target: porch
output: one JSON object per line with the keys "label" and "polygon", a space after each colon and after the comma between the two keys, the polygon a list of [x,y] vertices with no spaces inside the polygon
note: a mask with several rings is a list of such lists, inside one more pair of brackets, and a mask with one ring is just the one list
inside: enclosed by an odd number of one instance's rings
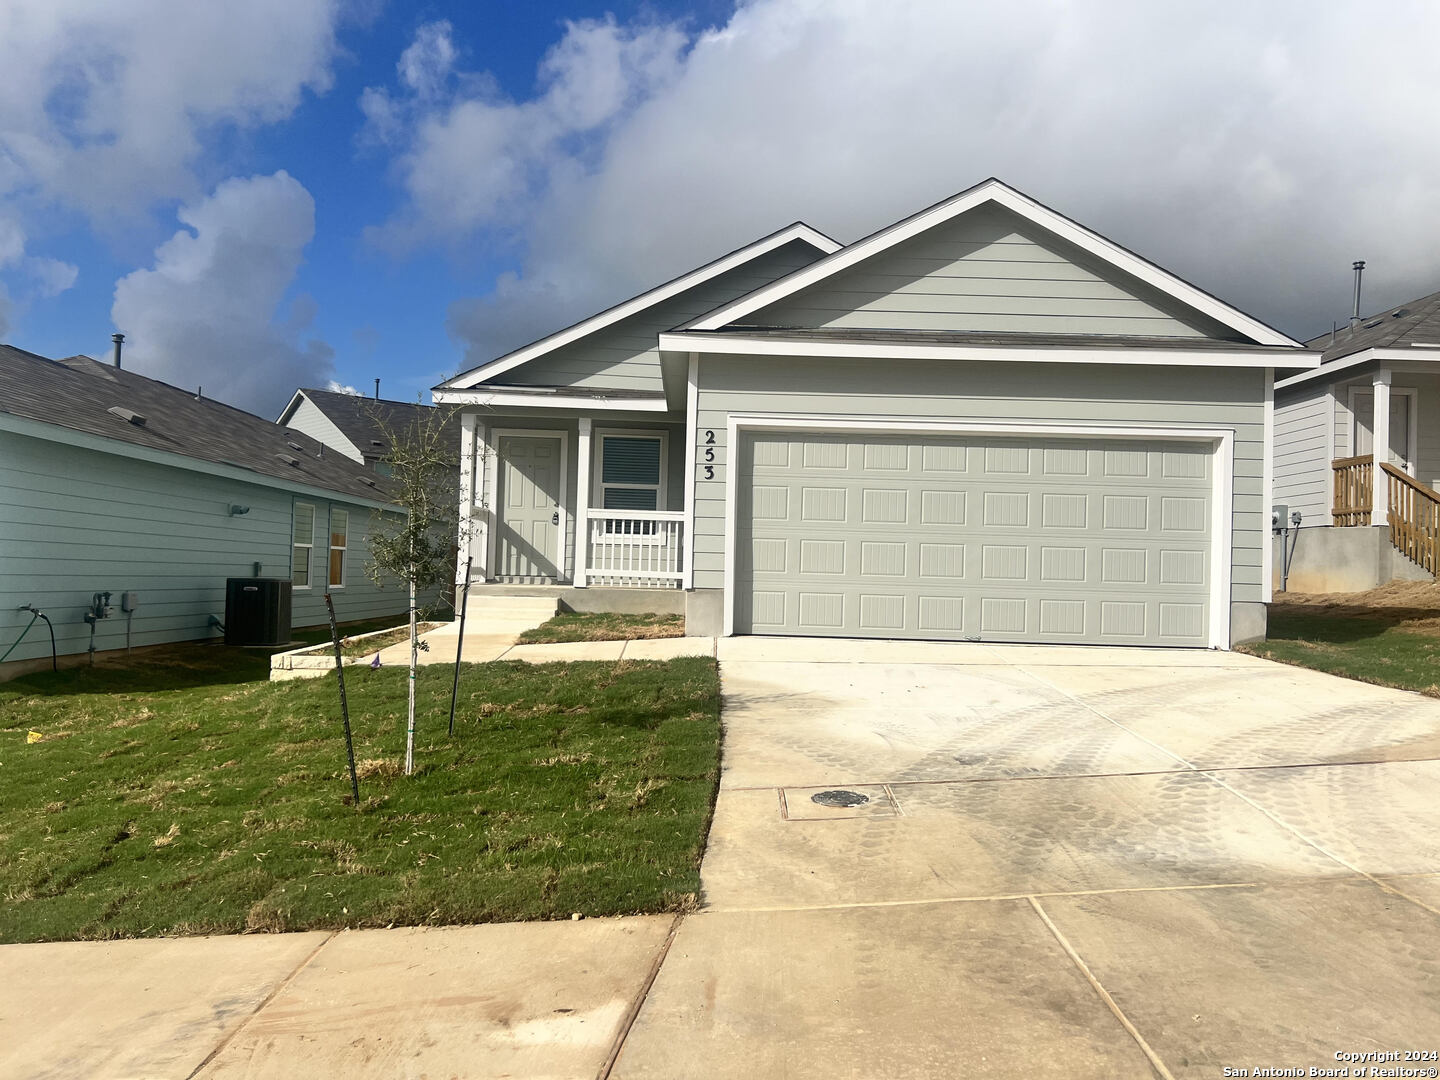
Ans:
{"label": "porch", "polygon": [[[470,588],[563,592],[562,602],[571,610],[679,610],[688,576],[684,426],[677,417],[619,412],[590,416],[528,410],[506,415],[462,413],[462,518],[470,542],[462,548],[456,580],[463,578],[467,555],[471,563]],[[640,592],[639,609],[623,599],[619,590]]]}

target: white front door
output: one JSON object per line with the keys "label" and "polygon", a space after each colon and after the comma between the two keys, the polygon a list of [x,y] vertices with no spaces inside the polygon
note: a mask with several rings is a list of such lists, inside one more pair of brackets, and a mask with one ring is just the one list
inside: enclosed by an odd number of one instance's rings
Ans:
{"label": "white front door", "polygon": [[561,556],[559,537],[563,443],[562,437],[549,435],[523,436],[502,435],[498,442],[498,514],[495,550],[496,580],[532,583],[557,581]]}
{"label": "white front door", "polygon": [[[1415,399],[1413,390],[1392,387],[1390,399],[1390,453],[1387,459],[1390,463],[1413,475],[1414,465],[1410,452],[1411,440],[1411,413]],[[1363,456],[1373,454],[1373,430],[1374,396],[1371,390],[1356,390],[1352,396],[1354,423],[1355,456]]]}

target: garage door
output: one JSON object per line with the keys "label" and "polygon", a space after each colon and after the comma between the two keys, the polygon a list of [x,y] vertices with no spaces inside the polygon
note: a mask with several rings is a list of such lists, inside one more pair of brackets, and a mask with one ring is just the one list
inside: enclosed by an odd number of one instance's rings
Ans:
{"label": "garage door", "polygon": [[1213,456],[1209,444],[1158,441],[971,438],[767,432],[746,434],[739,447],[736,559],[737,633],[1194,646],[1209,645],[1210,531]]}

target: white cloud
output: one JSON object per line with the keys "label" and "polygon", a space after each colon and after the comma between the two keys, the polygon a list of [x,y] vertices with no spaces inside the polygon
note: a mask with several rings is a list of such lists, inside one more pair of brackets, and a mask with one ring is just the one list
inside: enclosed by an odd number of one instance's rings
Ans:
{"label": "white cloud", "polygon": [[1431,134],[1440,73],[1430,54],[1440,29],[1440,8],[1420,0],[1396,0],[1378,25],[1371,3],[1227,0],[1191,6],[1124,0],[1079,4],[1040,0],[749,0],[722,27],[691,34],[677,24],[572,23],[540,67],[536,95],[519,101],[502,98],[482,77],[452,78],[439,98],[404,89],[384,95],[406,207],[378,235],[392,242],[500,243],[519,236],[519,269],[485,296],[454,305],[451,324],[475,363],[799,218],[847,241],[993,174],[1245,308],[1294,332],[1316,333],[1347,312],[1350,260],[1368,257],[1373,307],[1440,288],[1440,141]]}
{"label": "white cloud", "polygon": [[489,76],[455,72],[456,51],[448,22],[423,25],[398,66],[402,92],[397,96],[382,88],[368,88],[361,100],[369,141],[399,143],[398,172],[408,200],[407,210],[382,228],[371,231],[371,240],[393,249],[454,236],[455,231],[526,223],[532,212],[535,193],[550,186],[552,170],[567,170],[603,143],[609,129],[628,111],[674,79],[685,38],[675,27],[648,25],[624,27],[611,20],[568,23],[563,40],[546,55],[538,68],[540,92],[532,101],[517,103],[501,97]]}
{"label": "white cloud", "polygon": [[47,257],[34,257],[26,260],[24,265],[27,272],[35,282],[35,293],[39,298],[52,298],[71,288],[76,282],[79,272],[78,267],[60,260]]}
{"label": "white cloud", "polygon": [[173,0],[65,0],[9,0],[0,7],[0,71],[5,72],[5,90],[0,96],[0,196],[27,205],[57,204],[98,218],[144,210],[156,199],[196,197],[202,189],[193,171],[207,133],[223,125],[247,128],[285,118],[297,107],[303,91],[328,89],[340,0],[248,0],[243,4],[184,3]]}
{"label": "white cloud", "polygon": [[127,367],[185,388],[203,384],[207,395],[265,415],[276,415],[298,385],[324,385],[333,375],[333,350],[321,340],[306,337],[314,314],[314,301],[303,295],[287,306],[283,302],[314,232],[314,202],[307,190],[285,171],[271,175],[224,181],[211,195],[182,207],[177,215],[185,227],[156,249],[153,269],[138,269],[117,282],[111,318],[127,336]]}
{"label": "white cloud", "polygon": [[363,396],[360,390],[356,387],[345,384],[331,378],[325,383],[323,388],[331,392],[349,395],[358,397]]}

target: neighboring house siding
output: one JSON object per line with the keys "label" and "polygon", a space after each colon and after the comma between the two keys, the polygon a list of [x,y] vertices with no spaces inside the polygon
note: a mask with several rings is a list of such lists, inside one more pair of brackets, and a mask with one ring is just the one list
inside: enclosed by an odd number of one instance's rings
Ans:
{"label": "neighboring house siding", "polygon": [[[1440,478],[1440,376],[1414,373],[1394,372],[1391,378],[1392,390],[1412,389],[1416,391],[1416,460],[1415,477],[1432,488]],[[1337,402],[1335,421],[1335,454],[1336,458],[1351,456],[1354,452],[1354,424],[1349,402],[1352,388],[1364,391],[1373,391],[1373,379],[1369,374],[1334,385]]]}
{"label": "neighboring house siding", "polygon": [[[137,591],[139,603],[130,629],[134,647],[220,636],[207,626],[211,613],[224,619],[226,578],[251,576],[258,561],[262,577],[290,577],[293,494],[280,490],[9,433],[0,435],[0,652],[14,642],[30,618],[17,607],[31,602],[51,616],[60,654],[86,652],[91,630],[82,618],[94,592],[110,591],[114,614],[97,625],[96,651],[124,648],[127,619],[120,610],[122,592]],[[363,575],[370,509],[351,505],[350,586],[335,593],[341,621],[403,613],[407,605],[402,589],[376,590]],[[322,588],[293,594],[293,626],[326,622]],[[299,497],[317,506],[315,581],[325,581],[329,499]],[[43,623],[37,623],[9,661],[48,657],[50,642]],[[249,506],[247,514],[230,516],[231,504]]]}
{"label": "neighboring house siding", "polygon": [[[288,577],[291,498],[286,492],[0,432],[0,502],[5,508],[0,536],[0,638],[8,648],[30,617],[14,609],[22,603],[35,603],[52,618],[60,653],[86,652],[90,628],[82,619],[94,591],[111,591],[114,614],[97,625],[96,650],[124,648],[126,619],[120,611],[120,593],[138,591],[139,605],[132,625],[132,643],[137,646],[216,636],[206,625],[211,614],[224,618],[226,577],[252,575],[254,562],[261,563],[263,576]],[[39,623],[10,660],[47,656],[50,641]],[[249,505],[248,514],[230,517],[229,504]]]}
{"label": "neighboring house siding", "polygon": [[1278,395],[1275,412],[1274,501],[1301,513],[1303,526],[1325,526],[1330,524],[1331,475],[1330,458],[1330,397],[1328,384],[1312,384]]}
{"label": "neighboring house siding", "polygon": [[1262,551],[1268,532],[1268,508],[1263,504],[1264,372],[1257,369],[1104,367],[1098,365],[953,363],[942,361],[868,362],[756,357],[704,356],[699,364],[698,441],[715,432],[717,450],[714,479],[704,479],[704,465],[697,460],[694,585],[700,589],[722,589],[724,569],[725,489],[728,472],[727,423],[731,414],[835,415],[856,418],[888,418],[1228,428],[1236,431],[1232,539],[1232,601],[1262,602]]}
{"label": "neighboring house siding", "polygon": [[[369,574],[370,553],[369,534],[374,516],[382,512],[348,503],[298,495],[291,502],[315,506],[311,587],[292,589],[292,626],[299,627],[319,625],[329,621],[324,598],[329,579],[329,525],[332,508],[349,512],[348,546],[344,559],[343,586],[331,590],[338,621],[344,623],[393,615],[404,618],[408,608],[408,589],[403,582],[389,578],[383,588],[376,585]],[[431,589],[419,594],[416,605],[422,609],[432,609],[441,602],[441,590]],[[393,523],[397,516],[385,512]]]}
{"label": "neighboring house siding", "polygon": [[501,376],[497,381],[505,384],[591,387],[656,391],[663,390],[657,336],[817,260],[821,254],[804,242],[794,241],[572,344],[565,346]]}
{"label": "neighboring house siding", "polygon": [[986,207],[965,214],[738,321],[747,325],[881,329],[1236,337],[1234,333],[1191,312],[1181,315],[1175,301],[1049,235],[1000,207]]}
{"label": "neighboring house siding", "polygon": [[303,398],[294,413],[284,426],[307,435],[326,446],[357,462],[364,462],[363,454],[316,405],[307,398]]}

